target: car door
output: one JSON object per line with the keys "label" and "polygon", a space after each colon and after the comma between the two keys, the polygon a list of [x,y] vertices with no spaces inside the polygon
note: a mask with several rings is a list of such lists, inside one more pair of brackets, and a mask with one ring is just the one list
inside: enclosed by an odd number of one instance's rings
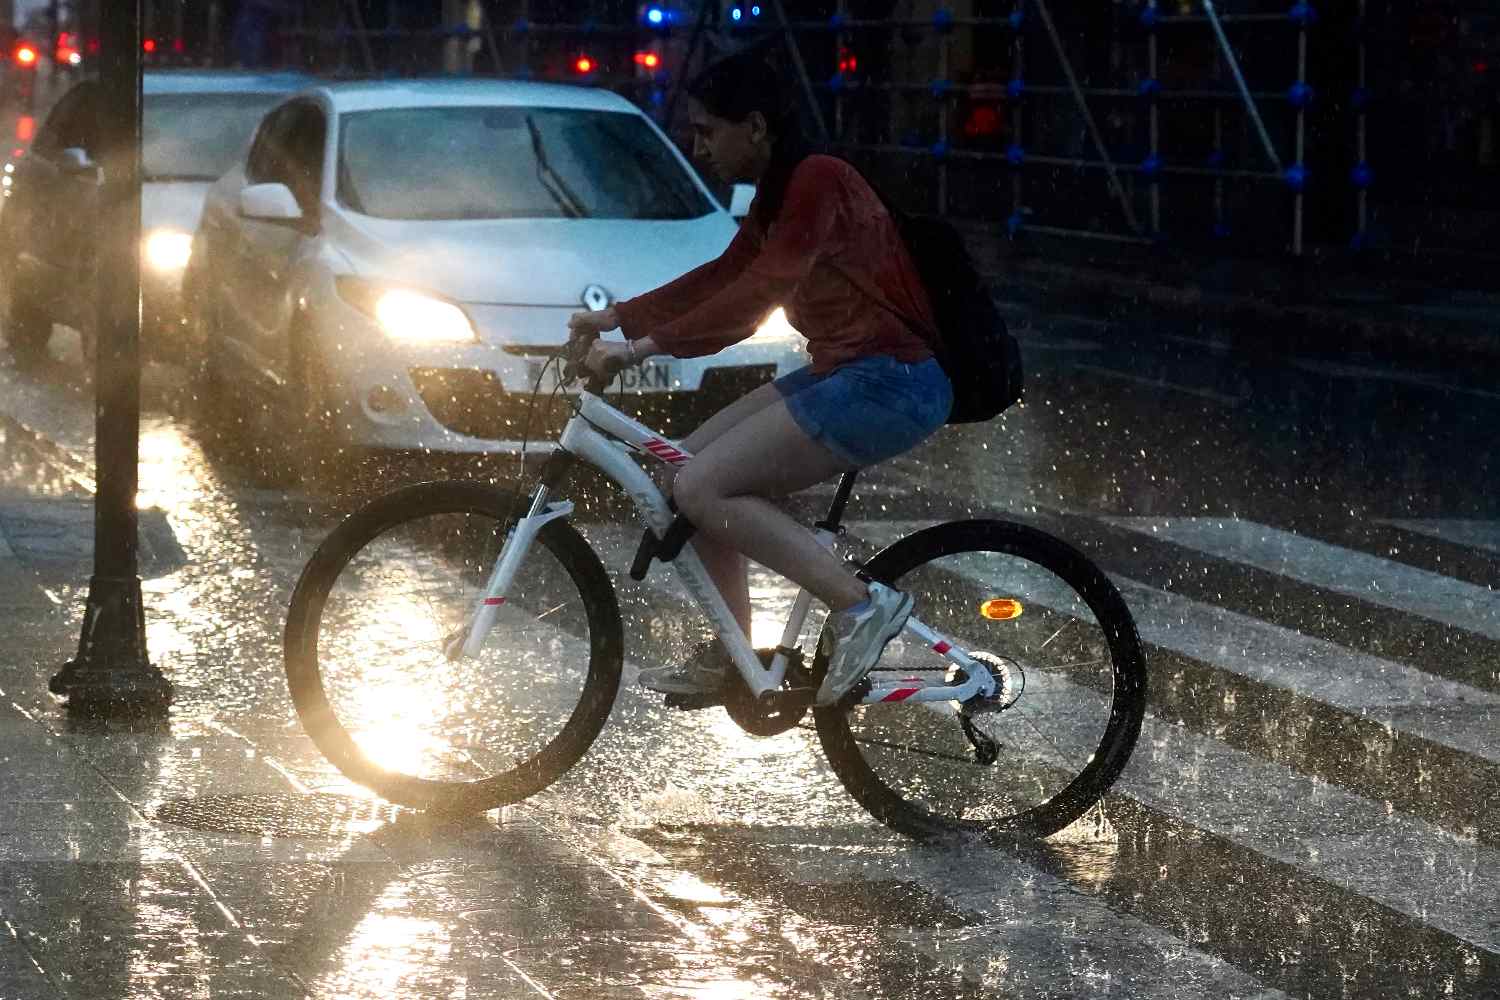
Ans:
{"label": "car door", "polygon": [[98,89],[94,82],[84,82],[63,96],[38,132],[29,153],[18,160],[5,213],[5,229],[19,287],[55,319],[76,327],[91,326],[98,231],[97,216],[100,176],[97,168],[78,165],[67,150],[81,149],[89,162],[97,162],[99,151],[97,123]]}
{"label": "car door", "polygon": [[314,251],[319,225],[319,208],[328,121],[321,107],[312,101],[294,101],[273,111],[261,126],[244,168],[246,185],[280,183],[290,188],[304,216],[298,221],[272,221],[236,216],[237,235],[225,277],[225,308],[219,317],[227,348],[238,355],[237,360],[268,382],[284,382],[288,376],[290,349],[288,339],[296,292],[292,285],[299,261]]}

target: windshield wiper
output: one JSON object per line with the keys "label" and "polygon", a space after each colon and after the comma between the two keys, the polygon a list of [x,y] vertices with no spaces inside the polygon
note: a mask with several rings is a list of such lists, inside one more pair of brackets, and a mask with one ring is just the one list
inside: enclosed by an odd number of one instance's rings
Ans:
{"label": "windshield wiper", "polygon": [[537,165],[538,179],[566,214],[574,218],[584,218],[588,215],[577,196],[549,164],[540,131],[530,114],[524,117],[531,137],[532,146]]}

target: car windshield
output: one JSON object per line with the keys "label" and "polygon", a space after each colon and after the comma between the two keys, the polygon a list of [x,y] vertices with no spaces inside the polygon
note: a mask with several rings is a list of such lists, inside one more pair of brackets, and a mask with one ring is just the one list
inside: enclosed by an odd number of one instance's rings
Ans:
{"label": "car windshield", "polygon": [[357,212],[386,219],[433,220],[583,217],[610,219],[687,219],[705,216],[713,207],[672,152],[641,116],[627,113],[525,107],[444,107],[379,110],[346,114],[341,120],[338,189],[340,202]]}
{"label": "car windshield", "polygon": [[143,168],[146,180],[216,180],[228,170],[267,111],[287,95],[275,93],[179,93],[147,95],[143,103]]}

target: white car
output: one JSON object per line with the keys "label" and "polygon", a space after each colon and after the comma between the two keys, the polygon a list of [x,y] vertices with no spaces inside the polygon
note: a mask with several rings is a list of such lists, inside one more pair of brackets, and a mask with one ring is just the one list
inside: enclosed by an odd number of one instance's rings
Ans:
{"label": "white car", "polygon": [[[203,70],[151,70],[143,77],[142,278],[143,310],[142,346],[150,356],[182,358],[182,310],[178,295],[192,240],[209,186],[242,153],[260,119],[280,101],[315,81],[304,74]],[[6,333],[13,352],[25,358],[44,354],[55,322],[81,330],[89,354],[95,325],[93,287],[97,262],[99,182],[97,118],[101,84],[85,79],[62,96],[44,121],[27,154],[5,168],[3,180],[5,211],[0,220],[0,254],[12,285]]]}
{"label": "white car", "polygon": [[[210,382],[238,397],[245,413],[283,439],[330,436],[343,447],[449,452],[513,451],[522,437],[527,402],[544,366],[566,344],[568,315],[647,291],[722,253],[737,226],[662,132],[636,106],[605,90],[517,82],[437,80],[338,84],[308,89],[268,114],[246,156],[211,189],[194,245],[190,277]],[[658,359],[622,377],[643,418],[666,433],[684,432],[730,398],[806,362],[804,341],[775,314],[755,336],[708,359]],[[538,419],[531,426],[532,441],[557,428]]]}

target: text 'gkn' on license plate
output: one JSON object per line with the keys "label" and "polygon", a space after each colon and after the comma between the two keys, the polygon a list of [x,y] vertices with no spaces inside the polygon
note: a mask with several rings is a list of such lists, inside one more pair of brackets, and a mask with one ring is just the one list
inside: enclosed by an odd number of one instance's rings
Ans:
{"label": "text 'gkn' on license plate", "polygon": [[645,393],[669,391],[674,388],[675,379],[671,363],[662,361],[645,362],[639,366],[622,370],[619,375],[619,388],[625,391]]}

